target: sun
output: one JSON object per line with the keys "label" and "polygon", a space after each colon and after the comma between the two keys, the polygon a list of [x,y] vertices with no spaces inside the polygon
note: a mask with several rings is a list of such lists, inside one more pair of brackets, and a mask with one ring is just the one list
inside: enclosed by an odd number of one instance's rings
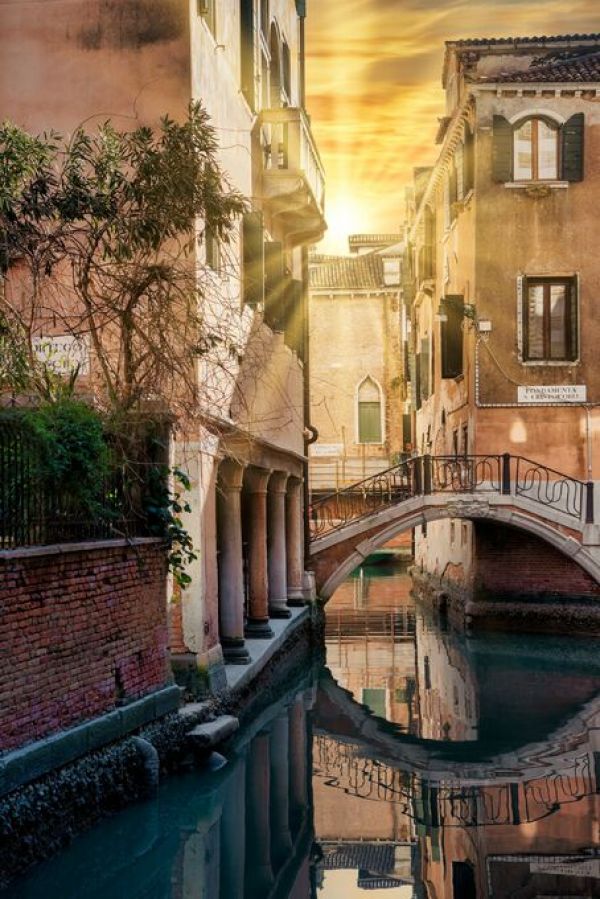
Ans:
{"label": "sun", "polygon": [[325,253],[340,254],[345,255],[349,253],[348,242],[348,235],[367,232],[371,229],[369,223],[370,217],[367,210],[361,207],[360,203],[350,198],[344,198],[338,199],[334,198],[328,201],[326,209],[326,217],[328,229],[323,240],[319,245],[319,250]]}

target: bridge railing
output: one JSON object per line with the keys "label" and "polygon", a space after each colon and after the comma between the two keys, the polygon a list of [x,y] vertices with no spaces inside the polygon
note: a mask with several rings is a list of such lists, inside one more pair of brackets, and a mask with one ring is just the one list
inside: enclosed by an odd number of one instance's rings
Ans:
{"label": "bridge railing", "polygon": [[592,523],[594,519],[593,483],[576,479],[529,459],[503,454],[457,456],[453,455],[411,457],[392,467],[354,484],[313,501],[310,508],[312,538],[315,539],[382,510],[394,506],[418,495],[474,493],[506,495],[516,495],[568,517],[581,524]]}

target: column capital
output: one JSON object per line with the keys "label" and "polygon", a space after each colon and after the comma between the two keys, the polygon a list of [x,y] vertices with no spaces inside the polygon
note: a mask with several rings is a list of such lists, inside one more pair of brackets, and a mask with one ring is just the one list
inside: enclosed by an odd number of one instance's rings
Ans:
{"label": "column capital", "polygon": [[290,475],[286,472],[280,471],[273,471],[269,479],[268,486],[269,491],[273,493],[278,493],[285,494],[287,489],[287,483]]}
{"label": "column capital", "polygon": [[241,490],[243,482],[244,470],[244,465],[241,463],[229,458],[225,458],[219,463],[218,472],[219,478],[222,487],[228,490]]}
{"label": "column capital", "polygon": [[243,483],[245,488],[252,494],[258,493],[262,493],[266,494],[270,477],[272,473],[270,469],[258,468],[254,466],[248,466],[244,473],[244,479]]}

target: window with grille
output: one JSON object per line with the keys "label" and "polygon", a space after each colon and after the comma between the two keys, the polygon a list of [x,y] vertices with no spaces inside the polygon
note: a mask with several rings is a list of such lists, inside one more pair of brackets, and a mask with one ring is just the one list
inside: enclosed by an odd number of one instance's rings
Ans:
{"label": "window with grille", "polygon": [[382,408],[380,388],[372,378],[368,377],[360,384],[358,392],[358,442],[362,444],[382,444]]}

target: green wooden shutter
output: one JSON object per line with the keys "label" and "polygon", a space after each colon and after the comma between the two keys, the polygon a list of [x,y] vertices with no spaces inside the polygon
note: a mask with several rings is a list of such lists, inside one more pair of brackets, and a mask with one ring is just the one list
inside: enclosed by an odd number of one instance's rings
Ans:
{"label": "green wooden shutter", "polygon": [[507,182],[512,180],[513,174],[513,130],[511,125],[505,117],[496,114],[493,118],[493,142],[492,167],[493,179],[498,182]]}
{"label": "green wooden shutter", "polygon": [[579,182],[583,180],[584,174],[584,113],[576,113],[564,125],[562,129],[562,179],[572,182]]}
{"label": "green wooden shutter", "polygon": [[474,135],[469,126],[465,125],[465,136],[463,152],[463,175],[464,189],[465,197],[474,187]]}
{"label": "green wooden shutter", "polygon": [[359,443],[382,443],[381,422],[381,406],[380,402],[359,402]]}
{"label": "green wooden shutter", "polygon": [[464,304],[464,296],[452,295],[444,298],[442,305],[447,316],[447,322],[442,322],[441,329],[441,377],[447,379],[459,377],[463,372],[463,331],[462,327]]}
{"label": "green wooden shutter", "polygon": [[264,302],[264,268],[263,225],[262,214],[257,212],[244,214],[242,225],[243,295],[244,302],[253,307]]}
{"label": "green wooden shutter", "polygon": [[285,288],[285,276],[283,246],[281,242],[268,242],[264,244],[265,262],[265,294],[264,321],[274,330],[283,330],[283,311]]}
{"label": "green wooden shutter", "polygon": [[430,342],[428,337],[421,340],[419,357],[420,363],[420,379],[421,397],[423,401],[428,398],[430,394]]}
{"label": "green wooden shutter", "polygon": [[254,51],[254,25],[253,0],[241,0],[240,8],[241,66],[241,90],[251,109],[255,109]]}
{"label": "green wooden shutter", "polygon": [[575,276],[571,281],[568,294],[569,298],[569,305],[568,314],[570,319],[569,324],[569,343],[567,350],[569,360],[576,360],[578,356],[578,316],[579,294],[579,276]]}

